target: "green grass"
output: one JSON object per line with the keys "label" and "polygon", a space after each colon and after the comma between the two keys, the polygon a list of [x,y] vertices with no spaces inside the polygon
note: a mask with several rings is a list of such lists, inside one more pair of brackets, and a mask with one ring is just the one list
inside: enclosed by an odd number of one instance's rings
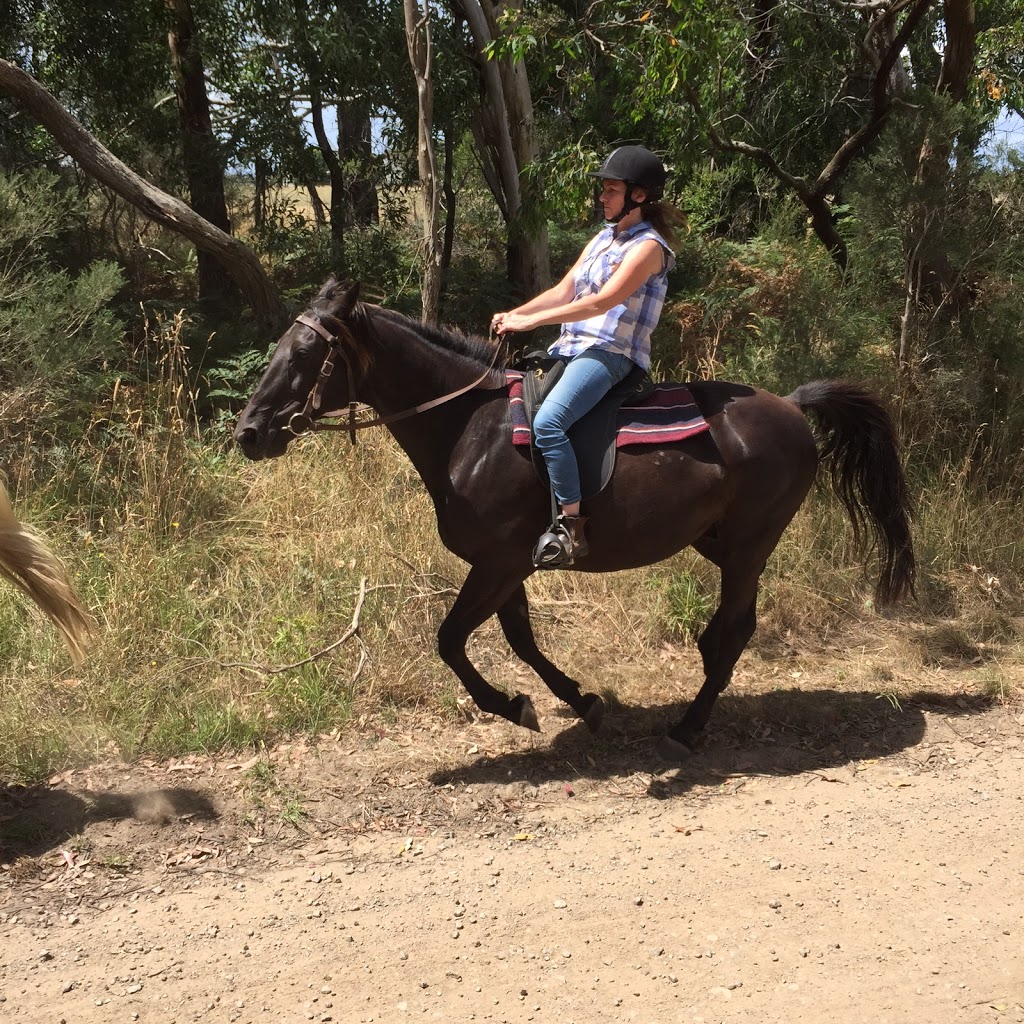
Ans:
{"label": "green grass", "polygon": [[300,825],[308,817],[308,813],[303,806],[300,800],[296,799],[289,799],[284,804],[280,810],[278,816],[282,822],[296,826]]}

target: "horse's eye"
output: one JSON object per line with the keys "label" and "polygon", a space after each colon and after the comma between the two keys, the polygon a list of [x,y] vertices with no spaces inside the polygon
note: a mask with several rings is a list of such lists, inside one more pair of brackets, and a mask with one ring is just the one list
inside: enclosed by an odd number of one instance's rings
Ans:
{"label": "horse's eye", "polygon": [[292,357],[296,362],[303,362],[309,360],[312,354],[312,349],[305,347],[298,347],[294,349],[293,348]]}

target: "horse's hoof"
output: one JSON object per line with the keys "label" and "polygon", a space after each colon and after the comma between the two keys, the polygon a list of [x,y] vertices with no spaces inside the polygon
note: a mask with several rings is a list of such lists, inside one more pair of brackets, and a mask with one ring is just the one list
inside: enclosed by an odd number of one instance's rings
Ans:
{"label": "horse's hoof", "polygon": [[605,707],[602,698],[595,694],[586,694],[583,698],[583,710],[581,714],[581,718],[591,733],[596,733],[603,721]]}
{"label": "horse's hoof", "polygon": [[540,732],[539,721],[535,709],[529,696],[521,694],[510,700],[510,720],[519,725],[534,732]]}
{"label": "horse's hoof", "polygon": [[694,747],[667,735],[658,742],[656,749],[658,756],[667,761],[674,763],[678,763],[689,759],[695,752]]}

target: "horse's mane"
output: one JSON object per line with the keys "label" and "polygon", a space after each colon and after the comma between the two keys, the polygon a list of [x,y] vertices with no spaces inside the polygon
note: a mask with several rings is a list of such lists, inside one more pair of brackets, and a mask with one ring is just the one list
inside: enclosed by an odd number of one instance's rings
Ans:
{"label": "horse's mane", "polygon": [[[501,341],[491,341],[483,337],[465,334],[454,328],[428,325],[390,309],[373,306],[373,315],[412,331],[434,347],[469,360],[481,369],[492,365],[495,370],[503,371],[506,367],[505,356],[500,351],[495,357],[495,349],[501,345]],[[361,303],[355,312],[370,322],[369,310]]]}

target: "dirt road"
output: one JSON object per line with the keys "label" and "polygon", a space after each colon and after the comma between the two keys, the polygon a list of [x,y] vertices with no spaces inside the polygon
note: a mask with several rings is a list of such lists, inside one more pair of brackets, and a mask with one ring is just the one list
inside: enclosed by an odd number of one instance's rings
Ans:
{"label": "dirt road", "polygon": [[286,746],[244,763],[197,757],[167,764],[109,765],[67,775],[43,790],[6,793],[0,806],[7,848],[0,883],[0,1016],[17,1023],[322,1021],[668,1022],[1024,1022],[1024,713],[987,698],[932,692],[896,701],[865,692],[744,691],[742,685],[722,706],[706,746],[684,765],[666,770],[650,753],[666,709],[616,708],[603,735],[592,739],[540,700],[547,733],[538,740],[498,723],[439,724],[408,719],[360,738],[326,737],[314,747]]}

